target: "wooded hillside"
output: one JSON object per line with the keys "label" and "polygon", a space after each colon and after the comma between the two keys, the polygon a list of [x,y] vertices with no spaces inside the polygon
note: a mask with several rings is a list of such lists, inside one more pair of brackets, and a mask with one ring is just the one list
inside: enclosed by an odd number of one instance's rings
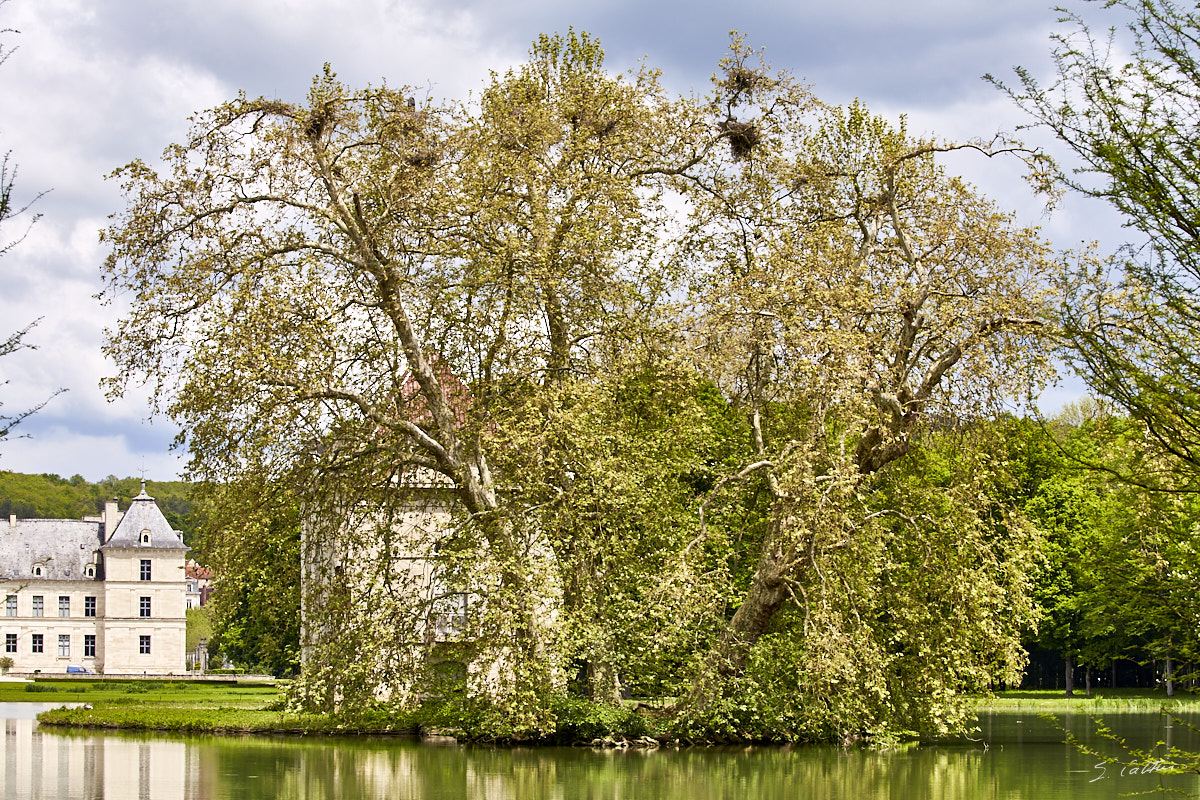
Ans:
{"label": "wooded hillside", "polygon": [[[140,479],[131,477],[121,478],[111,475],[97,483],[88,482],[80,475],[64,478],[56,474],[26,474],[0,470],[0,515],[7,517],[13,515],[23,519],[36,518],[75,519],[102,512],[106,499],[117,498],[122,509],[127,508],[130,501],[140,490]],[[146,481],[146,491],[153,497],[171,525],[184,533],[185,542],[194,546],[195,523],[192,517],[191,484],[183,481]]]}

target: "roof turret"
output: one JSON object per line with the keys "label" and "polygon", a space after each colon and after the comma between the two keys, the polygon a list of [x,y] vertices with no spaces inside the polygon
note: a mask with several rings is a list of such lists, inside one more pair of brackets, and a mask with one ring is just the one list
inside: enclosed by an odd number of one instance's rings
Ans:
{"label": "roof turret", "polygon": [[170,525],[152,497],[146,494],[144,479],[139,494],[132,499],[130,506],[108,540],[100,549],[159,549],[182,550],[190,549],[182,542],[182,534],[172,529]]}

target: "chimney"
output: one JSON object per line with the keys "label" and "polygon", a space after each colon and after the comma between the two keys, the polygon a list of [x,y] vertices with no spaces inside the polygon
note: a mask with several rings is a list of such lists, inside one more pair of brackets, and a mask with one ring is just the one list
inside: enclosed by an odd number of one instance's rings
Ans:
{"label": "chimney", "polygon": [[107,543],[120,520],[121,516],[118,510],[118,502],[115,497],[111,500],[106,501],[104,513],[104,539]]}
{"label": "chimney", "polygon": [[14,528],[17,527],[17,516],[14,514],[10,514],[9,522],[10,526]]}

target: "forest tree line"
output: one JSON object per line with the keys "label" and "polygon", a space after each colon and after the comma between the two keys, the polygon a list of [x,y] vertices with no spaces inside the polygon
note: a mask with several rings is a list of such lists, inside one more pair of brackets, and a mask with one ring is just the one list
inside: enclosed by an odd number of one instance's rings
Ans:
{"label": "forest tree line", "polygon": [[[142,490],[141,479],[110,475],[98,482],[91,482],[77,474],[67,478],[54,474],[25,474],[2,470],[0,474],[0,517],[7,519],[12,516],[22,519],[75,519],[102,514],[107,501],[116,499],[121,510],[128,508],[130,500]],[[146,481],[146,492],[152,495],[173,529],[183,532],[185,543],[194,547],[197,539],[189,483],[182,481]]]}

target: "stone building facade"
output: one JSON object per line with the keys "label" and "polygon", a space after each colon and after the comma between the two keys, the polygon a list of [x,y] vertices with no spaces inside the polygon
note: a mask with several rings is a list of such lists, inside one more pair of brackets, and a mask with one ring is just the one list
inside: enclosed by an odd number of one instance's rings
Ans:
{"label": "stone building facade", "polygon": [[164,675],[185,671],[186,618],[185,547],[180,533],[173,530],[144,486],[123,514],[115,501],[108,502],[103,515],[79,520],[9,519],[0,530],[0,654],[13,659],[15,673],[66,673],[69,665],[107,674]]}

